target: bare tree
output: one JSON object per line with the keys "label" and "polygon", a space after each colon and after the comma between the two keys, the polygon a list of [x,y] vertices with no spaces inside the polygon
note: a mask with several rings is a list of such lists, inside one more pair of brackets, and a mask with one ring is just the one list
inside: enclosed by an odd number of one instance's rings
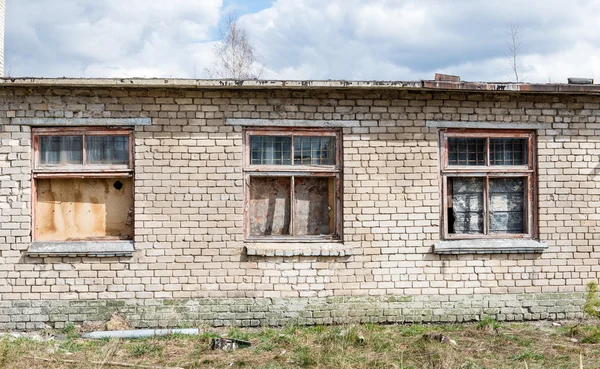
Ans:
{"label": "bare tree", "polygon": [[260,56],[255,46],[250,40],[246,30],[240,25],[237,15],[230,14],[220,29],[220,39],[214,48],[215,58],[214,65],[205,70],[210,78],[254,79],[261,77],[264,71],[260,63]]}
{"label": "bare tree", "polygon": [[509,63],[514,74],[517,83],[520,81],[520,66],[519,61],[521,45],[522,33],[522,29],[518,23],[510,23],[508,32],[508,40],[506,41],[508,52]]}

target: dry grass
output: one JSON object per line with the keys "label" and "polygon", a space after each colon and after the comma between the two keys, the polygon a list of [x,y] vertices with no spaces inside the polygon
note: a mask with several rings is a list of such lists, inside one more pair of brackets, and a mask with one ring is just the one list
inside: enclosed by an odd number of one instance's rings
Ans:
{"label": "dry grass", "polygon": [[[207,330],[200,336],[173,336],[161,338],[129,340],[82,340],[74,330],[66,330],[66,338],[61,340],[35,341],[28,339],[0,339],[0,368],[117,368],[109,363],[116,362],[164,367],[201,368],[381,368],[427,368],[434,369],[457,368],[579,368],[579,358],[581,353],[584,368],[600,368],[600,331],[597,326],[581,324],[556,327],[547,322],[503,324],[488,319],[476,324],[450,325],[380,325],[290,327],[255,329]],[[228,352],[210,350],[210,337],[225,336],[249,340],[254,344],[251,348]],[[437,332],[456,341],[457,345],[427,340],[423,334]],[[33,356],[58,360],[53,362],[33,360]],[[75,362],[67,363],[59,361],[67,359]],[[579,342],[571,342],[574,337]]]}

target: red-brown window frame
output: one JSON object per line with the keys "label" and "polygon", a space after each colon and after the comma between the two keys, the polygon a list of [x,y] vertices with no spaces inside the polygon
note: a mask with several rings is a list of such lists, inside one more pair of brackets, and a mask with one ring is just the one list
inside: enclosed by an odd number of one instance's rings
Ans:
{"label": "red-brown window frame", "polygon": [[[447,240],[462,239],[499,239],[512,238],[533,239],[538,237],[537,215],[537,179],[536,138],[535,131],[513,130],[486,130],[442,129],[439,133],[440,167],[440,195],[442,213],[440,219],[440,237]],[[525,177],[527,182],[527,199],[525,203],[526,220],[525,228],[527,232],[521,234],[499,233],[489,233],[489,198],[488,194],[489,178],[512,177]],[[484,188],[484,234],[449,234],[448,214],[449,202],[452,200],[448,192],[448,178],[461,176],[468,177],[483,177],[485,181]],[[490,153],[489,144],[490,138],[527,138],[527,165],[514,165],[510,166],[490,165]],[[485,138],[485,165],[477,166],[467,166],[449,165],[448,150],[448,138]]]}
{"label": "red-brown window frame", "polygon": [[[342,151],[341,130],[337,129],[303,128],[249,128],[244,130],[243,137],[243,164],[244,186],[244,236],[246,241],[307,242],[342,242],[342,218],[343,214],[342,205]],[[290,235],[278,236],[253,236],[249,235],[250,225],[249,213],[250,185],[250,178],[255,177],[290,177],[291,182],[290,189],[291,202],[290,215]],[[294,178],[302,176],[334,178],[334,230],[331,236],[293,236],[294,191],[295,187]],[[291,165],[262,165],[250,164],[250,136],[292,136],[291,149]],[[294,159],[294,136],[329,137],[335,137],[335,165],[293,165]]]}
{"label": "red-brown window frame", "polygon": [[[32,203],[32,235],[34,242],[36,239],[36,223],[35,225],[37,199],[36,178],[77,178],[94,177],[98,178],[125,177],[133,177],[134,173],[133,138],[133,130],[120,127],[62,127],[40,128],[35,127],[31,129],[33,150],[32,165],[32,189],[31,193]],[[129,165],[85,165],[86,157],[86,149],[85,136],[91,136],[94,135],[127,135],[129,138]],[[71,164],[47,166],[40,166],[39,139],[40,136],[67,136],[69,135],[81,135],[85,137],[82,140],[82,165],[75,165]],[[134,197],[135,185],[132,188],[132,196]]]}

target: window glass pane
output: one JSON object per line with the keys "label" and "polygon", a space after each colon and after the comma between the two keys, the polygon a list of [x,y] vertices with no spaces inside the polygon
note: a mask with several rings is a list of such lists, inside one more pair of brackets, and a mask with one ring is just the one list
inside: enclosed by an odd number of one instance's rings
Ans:
{"label": "window glass pane", "polygon": [[291,165],[291,136],[250,136],[250,164],[255,165]]}
{"label": "window glass pane", "polygon": [[86,158],[87,164],[112,164],[129,165],[129,136],[125,135],[103,135],[99,136],[86,136]]}
{"label": "window glass pane", "polygon": [[277,178],[269,177],[251,177],[249,191],[249,219],[250,227],[249,234],[252,236],[277,235],[289,235],[291,199],[290,200],[291,178],[287,177],[281,177]]}
{"label": "window glass pane", "polygon": [[474,166],[481,165],[485,165],[485,139],[481,138],[448,138],[448,159],[449,165]]}
{"label": "window glass pane", "polygon": [[333,233],[334,227],[334,186],[335,180],[331,177],[295,177],[294,229],[294,235],[298,236],[307,235],[328,235]]}
{"label": "window glass pane", "polygon": [[528,155],[527,142],[527,138],[490,138],[490,165],[527,165],[527,159]]}
{"label": "window glass pane", "polygon": [[83,152],[82,136],[39,136],[39,161],[41,165],[57,165],[78,164],[82,164]]}
{"label": "window glass pane", "polygon": [[484,212],[483,199],[484,179],[476,177],[470,178],[464,177],[449,178],[449,183],[451,198],[451,203],[449,207],[448,216],[449,233],[462,234],[482,234],[484,230],[483,228]]}
{"label": "window glass pane", "polygon": [[294,136],[294,165],[335,165],[335,137],[321,137],[299,136]]}
{"label": "window glass pane", "polygon": [[508,178],[489,178],[489,185],[490,209],[490,232],[499,233],[525,233],[525,204],[526,198],[525,193],[526,183],[526,179],[521,177],[510,177]]}

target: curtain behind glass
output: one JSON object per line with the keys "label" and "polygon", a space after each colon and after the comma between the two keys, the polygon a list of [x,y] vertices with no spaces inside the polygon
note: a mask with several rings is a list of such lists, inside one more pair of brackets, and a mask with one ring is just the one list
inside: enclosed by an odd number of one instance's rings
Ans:
{"label": "curtain behind glass", "polygon": [[104,164],[125,165],[129,165],[129,136],[125,135],[103,135],[101,136],[86,136],[86,158],[87,164]]}
{"label": "curtain behind glass", "polygon": [[40,165],[57,165],[78,164],[82,164],[82,160],[83,156],[82,152],[83,148],[83,141],[82,136],[40,136],[39,139]]}

